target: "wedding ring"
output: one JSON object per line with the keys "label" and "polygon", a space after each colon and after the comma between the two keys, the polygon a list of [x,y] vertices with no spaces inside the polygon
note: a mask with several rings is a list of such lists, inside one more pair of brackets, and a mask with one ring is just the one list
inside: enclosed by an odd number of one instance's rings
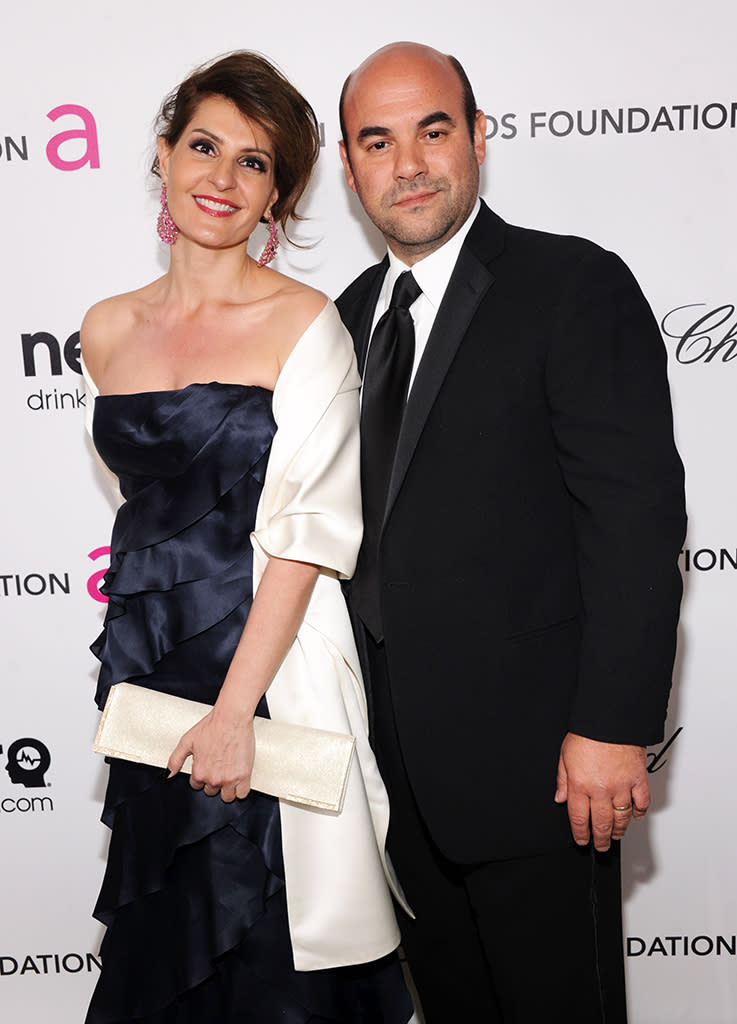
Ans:
{"label": "wedding ring", "polygon": [[630,804],[625,806],[619,806],[613,805],[613,808],[615,811],[622,812],[630,811],[634,805]]}

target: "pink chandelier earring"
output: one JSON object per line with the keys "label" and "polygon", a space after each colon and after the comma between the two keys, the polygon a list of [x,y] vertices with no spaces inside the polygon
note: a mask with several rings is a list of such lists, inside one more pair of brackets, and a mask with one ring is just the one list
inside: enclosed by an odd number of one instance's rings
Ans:
{"label": "pink chandelier earring", "polygon": [[267,266],[274,258],[277,252],[279,244],[277,225],[270,209],[268,213],[269,236],[265,246],[257,262],[260,267]]}
{"label": "pink chandelier earring", "polygon": [[157,220],[157,231],[160,238],[164,243],[171,246],[176,242],[178,235],[178,229],[172,217],[168,206],[167,197],[167,188],[166,184],[162,182],[160,202],[160,208]]}

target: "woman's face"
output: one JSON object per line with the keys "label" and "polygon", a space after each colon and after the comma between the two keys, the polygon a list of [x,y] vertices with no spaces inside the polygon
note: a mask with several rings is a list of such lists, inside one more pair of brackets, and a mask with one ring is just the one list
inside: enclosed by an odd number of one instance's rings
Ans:
{"label": "woman's face", "polygon": [[167,186],[169,209],[181,235],[207,248],[220,249],[243,245],[260,219],[276,200],[279,195],[274,185],[274,149],[269,136],[260,125],[245,118],[233,103],[221,96],[212,96],[202,100],[178,141],[172,148],[160,137],[158,146],[161,175]]}

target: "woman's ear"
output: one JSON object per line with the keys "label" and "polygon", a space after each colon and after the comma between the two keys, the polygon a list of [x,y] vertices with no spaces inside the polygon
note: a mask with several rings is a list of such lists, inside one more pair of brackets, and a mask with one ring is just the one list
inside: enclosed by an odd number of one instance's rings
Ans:
{"label": "woman's ear", "polygon": [[171,152],[171,148],[166,140],[163,136],[159,136],[157,142],[157,153],[161,179],[165,184],[168,176],[168,163]]}

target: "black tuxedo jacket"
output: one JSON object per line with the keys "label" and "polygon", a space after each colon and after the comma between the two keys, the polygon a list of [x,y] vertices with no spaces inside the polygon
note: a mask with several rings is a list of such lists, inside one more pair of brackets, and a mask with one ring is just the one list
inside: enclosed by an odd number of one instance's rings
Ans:
{"label": "black tuxedo jacket", "polygon": [[[507,225],[483,204],[460,253],[411,390],[396,456],[379,550],[380,598],[396,722],[405,764],[422,816],[439,848],[456,861],[471,862],[536,853],[571,841],[566,809],[553,804],[560,744],[567,730],[603,741],[645,745],[661,740],[672,673],[681,585],[677,562],[685,528],[682,467],[674,445],[664,346],[654,317],[633,276],[618,257],[581,238],[556,236]],[[363,273],[337,301],[363,366],[375,304],[388,263],[387,259]]]}

